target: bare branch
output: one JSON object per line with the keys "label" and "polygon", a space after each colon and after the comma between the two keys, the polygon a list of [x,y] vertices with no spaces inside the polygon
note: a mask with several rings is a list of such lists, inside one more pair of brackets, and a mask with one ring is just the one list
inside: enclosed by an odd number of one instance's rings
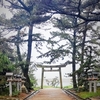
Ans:
{"label": "bare branch", "polygon": [[78,15],[82,14],[81,13],[80,8],[81,4],[81,0],[79,0],[78,9]]}
{"label": "bare branch", "polygon": [[8,0],[5,1],[9,2],[14,8],[19,9],[25,9],[21,6],[17,5],[14,3]]}
{"label": "bare branch", "polygon": [[25,10],[30,13],[30,11],[26,5],[20,0],[18,0]]}

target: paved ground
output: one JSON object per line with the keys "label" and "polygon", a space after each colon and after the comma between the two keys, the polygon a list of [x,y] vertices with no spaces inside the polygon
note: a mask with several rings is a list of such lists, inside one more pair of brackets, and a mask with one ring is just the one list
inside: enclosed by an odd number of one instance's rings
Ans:
{"label": "paved ground", "polygon": [[68,95],[64,93],[61,89],[53,88],[49,88],[47,89],[41,89],[40,92],[39,92],[34,96],[29,99],[30,100],[76,100],[74,99]]}

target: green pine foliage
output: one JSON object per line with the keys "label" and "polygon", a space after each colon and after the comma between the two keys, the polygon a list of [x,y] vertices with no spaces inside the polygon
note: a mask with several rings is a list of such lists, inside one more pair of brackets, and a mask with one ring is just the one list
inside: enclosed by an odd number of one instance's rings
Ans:
{"label": "green pine foliage", "polygon": [[10,70],[14,70],[14,66],[11,62],[7,56],[8,55],[6,55],[2,53],[0,53],[0,72],[4,71],[3,70],[3,69]]}

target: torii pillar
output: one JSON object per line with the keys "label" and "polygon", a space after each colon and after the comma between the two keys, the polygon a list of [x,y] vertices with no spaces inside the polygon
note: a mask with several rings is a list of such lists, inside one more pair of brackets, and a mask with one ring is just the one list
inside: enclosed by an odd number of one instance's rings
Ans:
{"label": "torii pillar", "polygon": [[[44,72],[51,72],[56,71],[54,72],[58,71],[59,72],[60,82],[60,88],[62,89],[63,88],[62,83],[62,78],[61,69],[62,67],[66,67],[66,64],[62,64],[64,65],[51,65],[53,66],[49,65],[50,66],[46,65],[39,65],[37,66],[42,68],[41,83],[41,89],[43,89],[43,84],[44,76]],[[48,70],[44,68],[50,68]],[[54,69],[55,68],[57,69]]]}

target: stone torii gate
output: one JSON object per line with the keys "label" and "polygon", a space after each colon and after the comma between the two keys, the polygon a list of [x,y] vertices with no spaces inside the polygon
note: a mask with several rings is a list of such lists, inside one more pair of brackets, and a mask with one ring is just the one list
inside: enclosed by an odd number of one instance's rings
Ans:
{"label": "stone torii gate", "polygon": [[62,80],[61,69],[62,67],[66,67],[67,63],[65,63],[61,65],[38,65],[36,66],[42,68],[42,72],[41,81],[41,89],[43,89],[43,84],[44,72],[54,72],[58,71],[59,72],[60,80],[60,88],[62,88]]}

